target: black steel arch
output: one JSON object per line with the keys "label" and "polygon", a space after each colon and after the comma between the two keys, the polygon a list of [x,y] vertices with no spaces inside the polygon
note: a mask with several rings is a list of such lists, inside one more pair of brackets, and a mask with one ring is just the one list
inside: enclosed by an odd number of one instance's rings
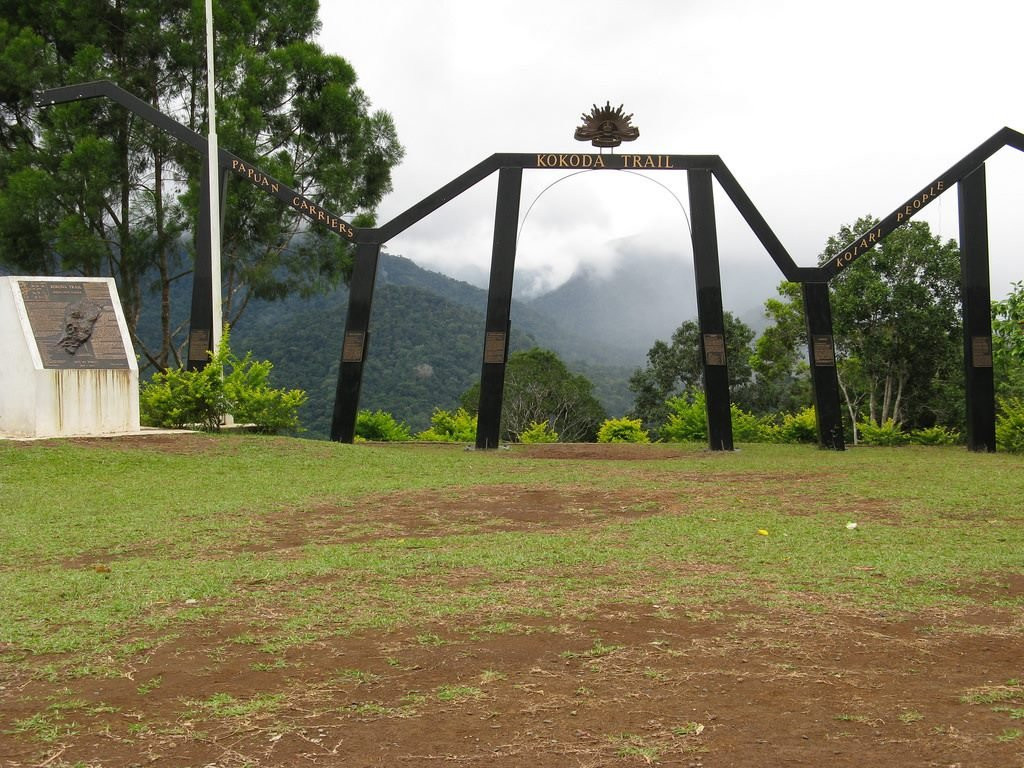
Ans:
{"label": "black steel arch", "polygon": [[[1024,135],[1005,126],[822,265],[799,267],[718,155],[595,154],[591,153],[508,153],[492,155],[388,222],[376,228],[359,228],[222,148],[217,159],[223,188],[227,171],[265,189],[311,221],[357,245],[331,430],[331,439],[352,442],[369,335],[369,321],[377,264],[382,244],[496,171],[499,177],[481,385],[481,411],[477,439],[478,448],[496,448],[501,405],[522,171],[528,169],[687,170],[703,359],[708,390],[709,445],[713,449],[732,448],[727,386],[725,370],[721,293],[711,178],[715,178],[787,280],[801,283],[807,318],[808,347],[821,447],[844,449],[827,283],[886,236],[954,185],[959,189],[965,364],[968,417],[968,447],[972,450],[995,450],[995,414],[992,366],[985,160],[1006,145],[1024,152]],[[37,95],[39,106],[105,96],[196,150],[209,162],[206,139],[107,80],[49,89]],[[212,313],[200,298],[203,279],[209,287],[209,250],[198,259],[194,282],[190,364],[206,362],[192,357],[193,338],[202,336],[204,316],[208,340]],[[209,208],[204,194],[200,218],[199,247],[209,249]]]}
{"label": "black steel arch", "polygon": [[[732,450],[733,444],[724,333],[724,319],[712,182],[715,177],[786,278],[803,283],[809,272],[798,266],[718,155],[675,155],[567,153],[505,153],[492,155],[380,227],[357,231],[357,257],[350,288],[349,304],[332,421],[331,439],[346,442],[354,440],[363,368],[370,337],[369,324],[377,263],[382,244],[495,172],[499,174],[484,340],[476,446],[484,450],[498,446],[505,364],[508,351],[512,290],[522,174],[524,170],[663,171],[687,171],[699,325],[707,407],[709,446],[714,450]],[[838,388],[835,384],[835,418],[839,419]]]}

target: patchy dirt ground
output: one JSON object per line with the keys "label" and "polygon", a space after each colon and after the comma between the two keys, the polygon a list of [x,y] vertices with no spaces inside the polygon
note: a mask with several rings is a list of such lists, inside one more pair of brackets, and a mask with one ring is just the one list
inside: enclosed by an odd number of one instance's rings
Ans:
{"label": "patchy dirt ground", "polygon": [[[125,628],[134,651],[96,671],[53,677],[0,667],[0,766],[220,766],[466,766],[547,768],[656,765],[695,768],[778,766],[918,766],[1008,768],[1024,766],[1024,653],[1020,609],[977,607],[915,617],[843,612],[769,612],[746,603],[706,612],[641,602],[605,605],[586,616],[520,616],[497,622],[479,616],[396,631],[317,639],[275,651],[257,643],[258,627],[217,619],[156,637]],[[505,530],[594,524],[593,508],[611,515],[644,515],[644,508],[605,492],[588,500],[584,490],[553,500],[549,491],[513,492],[495,487],[487,500],[498,527]],[[438,499],[420,492],[376,509],[380,536],[431,536]],[[301,524],[278,519],[264,546],[279,552],[327,534],[323,517],[313,514]],[[989,605],[1024,594],[1024,577],[1016,576],[971,595]],[[536,457],[609,458],[598,446],[550,448],[538,447]],[[624,445],[610,450],[619,460],[648,455]],[[449,515],[478,515],[478,511],[449,500]],[[552,518],[550,510],[578,507],[581,515]],[[186,441],[174,440],[168,450],[190,450]]]}

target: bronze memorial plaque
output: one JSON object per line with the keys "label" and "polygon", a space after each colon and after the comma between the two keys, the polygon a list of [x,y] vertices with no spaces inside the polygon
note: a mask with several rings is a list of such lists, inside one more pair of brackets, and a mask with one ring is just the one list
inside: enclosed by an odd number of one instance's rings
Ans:
{"label": "bronze memorial plaque", "polygon": [[342,355],[342,362],[349,363],[362,363],[364,358],[365,338],[365,332],[357,331],[350,331],[345,334]]}
{"label": "bronze memorial plaque", "polygon": [[723,334],[703,334],[705,361],[707,365],[723,366],[726,365],[726,354],[724,336]]}
{"label": "bronze memorial plaque", "polygon": [[56,281],[32,280],[19,280],[21,294],[37,348],[45,369],[127,369],[131,367],[126,352],[108,283],[102,282],[66,280]]}
{"label": "bronze memorial plaque", "polygon": [[824,367],[835,367],[835,356],[832,336],[828,335],[814,335],[812,338],[812,345],[813,357],[815,366]]}
{"label": "bronze memorial plaque", "polygon": [[506,362],[505,357],[506,333],[499,331],[488,331],[485,336],[484,362],[490,364],[502,364]]}
{"label": "bronze memorial plaque", "polygon": [[189,339],[188,361],[200,361],[208,359],[210,346],[210,333],[209,329],[196,329],[191,331]]}
{"label": "bronze memorial plaque", "polygon": [[993,368],[992,345],[991,337],[986,336],[972,336],[971,341],[972,363],[973,367],[980,368]]}

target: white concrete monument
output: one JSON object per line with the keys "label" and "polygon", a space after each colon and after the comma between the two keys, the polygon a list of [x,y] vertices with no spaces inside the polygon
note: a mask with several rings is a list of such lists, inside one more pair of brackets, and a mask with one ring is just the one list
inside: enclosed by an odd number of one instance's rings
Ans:
{"label": "white concrete monument", "polygon": [[138,367],[113,278],[0,277],[0,437],[49,437],[103,435],[140,432]]}

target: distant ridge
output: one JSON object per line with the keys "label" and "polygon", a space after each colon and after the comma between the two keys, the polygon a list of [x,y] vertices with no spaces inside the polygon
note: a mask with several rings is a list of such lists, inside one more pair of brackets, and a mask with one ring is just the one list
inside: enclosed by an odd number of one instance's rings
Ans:
{"label": "distant ridge", "polygon": [[[692,270],[687,260],[660,252],[638,253],[627,240],[617,263],[607,275],[583,267],[559,289],[529,301],[513,300],[511,350],[540,346],[555,351],[573,371],[587,376],[610,416],[623,416],[633,405],[627,382],[632,372],[644,364],[646,352],[657,338],[668,339],[675,327],[695,316]],[[360,407],[389,411],[418,431],[426,428],[434,408],[457,408],[460,396],[480,377],[486,290],[422,267],[406,257],[383,253],[380,258]],[[341,286],[326,294],[307,298],[293,297],[279,302],[253,301],[231,336],[234,350],[274,362],[273,385],[306,390],[310,398],[301,415],[309,437],[325,438],[329,433],[348,298],[348,288]],[[156,332],[156,302],[149,302],[139,330],[143,338],[153,339]],[[176,286],[175,305],[178,323],[188,310],[190,286],[183,281]]]}

